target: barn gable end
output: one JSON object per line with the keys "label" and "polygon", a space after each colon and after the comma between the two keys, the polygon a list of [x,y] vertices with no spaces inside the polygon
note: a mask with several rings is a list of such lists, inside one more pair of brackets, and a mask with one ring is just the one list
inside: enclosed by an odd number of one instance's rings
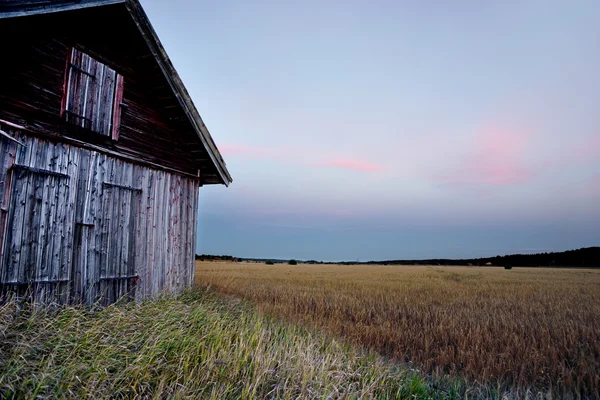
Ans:
{"label": "barn gable end", "polygon": [[0,3],[0,41],[4,54],[11,54],[11,62],[0,64],[0,293],[32,294],[39,302],[98,302],[109,304],[122,297],[142,299],[164,292],[179,292],[192,284],[196,235],[198,188],[205,184],[230,184],[231,177],[220,154],[137,0],[69,1],[10,1]]}

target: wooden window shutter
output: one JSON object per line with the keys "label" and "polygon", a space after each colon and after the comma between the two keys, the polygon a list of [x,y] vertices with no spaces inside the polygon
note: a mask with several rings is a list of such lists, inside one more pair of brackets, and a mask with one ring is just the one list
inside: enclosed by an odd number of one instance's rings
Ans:
{"label": "wooden window shutter", "polygon": [[117,140],[120,125],[122,96],[123,92],[123,77],[111,68],[74,47],[69,55],[65,77],[66,79],[64,96],[62,105],[63,117],[66,121],[78,126]]}

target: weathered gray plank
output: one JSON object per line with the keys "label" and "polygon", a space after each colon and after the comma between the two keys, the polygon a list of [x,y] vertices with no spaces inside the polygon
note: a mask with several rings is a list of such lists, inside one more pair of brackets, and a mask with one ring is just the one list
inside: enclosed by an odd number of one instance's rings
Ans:
{"label": "weathered gray plank", "polygon": [[73,241],[73,297],[75,302],[84,302],[86,273],[88,260],[87,256],[89,240],[89,231],[91,227],[87,223],[85,218],[88,205],[88,200],[90,176],[90,152],[86,150],[79,150],[79,166],[78,177],[76,185],[75,223]]}
{"label": "weathered gray plank", "polygon": [[[73,296],[87,302],[93,301],[102,295],[106,296],[104,302],[113,301],[133,290],[133,281],[108,279],[102,284],[99,278],[140,275],[140,281],[132,294],[138,299],[159,295],[162,291],[178,292],[192,284],[196,238],[198,183],[195,179],[118,160],[113,157],[63,144],[56,144],[19,134],[27,146],[21,149],[15,144],[11,144],[15,150],[14,160],[30,168],[11,172],[15,183],[5,197],[8,210],[5,220],[15,229],[7,229],[6,246],[0,278],[5,283],[9,276],[16,280],[26,276],[30,279],[46,279],[52,281],[71,280],[67,282],[37,287],[36,296],[39,300],[67,302],[69,289],[73,285]],[[13,161],[12,156],[0,139],[0,178]],[[10,270],[9,260],[18,259],[18,268]],[[122,186],[104,187],[103,182],[114,182]],[[49,175],[43,171],[57,172]]]}
{"label": "weathered gray plank", "polygon": [[[20,281],[24,273],[20,268],[21,252],[22,248],[25,218],[26,212],[27,194],[29,183],[30,175],[23,170],[13,169],[13,191],[11,205],[12,213],[8,223],[13,227],[8,244],[9,249],[8,258],[8,267],[9,281]],[[29,145],[18,148],[16,157],[18,164],[25,165],[29,165],[31,159],[32,145]]]}

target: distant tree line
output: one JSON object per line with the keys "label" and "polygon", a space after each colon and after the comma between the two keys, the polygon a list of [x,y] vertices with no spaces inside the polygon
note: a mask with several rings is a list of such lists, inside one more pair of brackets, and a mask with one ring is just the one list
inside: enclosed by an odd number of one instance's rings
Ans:
{"label": "distant tree line", "polygon": [[196,260],[205,261],[231,261],[238,262],[242,260],[239,258],[228,255],[210,255],[204,254],[200,255],[196,254],[195,257]]}
{"label": "distant tree line", "polygon": [[333,264],[354,265],[361,264],[384,265],[427,265],[486,266],[517,267],[521,266],[532,267],[600,267],[600,247],[591,247],[562,252],[557,252],[530,254],[519,254],[482,258],[460,259],[436,259],[414,260],[397,260],[377,261],[359,262],[355,261],[337,262],[327,262],[312,260],[302,261],[292,260],[239,258],[228,255],[196,255],[196,260],[213,261],[238,261],[265,262],[272,264],[287,263],[291,265],[297,265],[293,263],[316,264]]}
{"label": "distant tree line", "polygon": [[[600,267],[600,247],[590,247],[571,251],[530,254],[518,254],[485,258],[463,259],[443,259],[409,260],[371,261],[364,264],[389,265],[462,265],[485,266],[515,266],[538,267]],[[342,264],[357,264],[353,262],[345,262]]]}

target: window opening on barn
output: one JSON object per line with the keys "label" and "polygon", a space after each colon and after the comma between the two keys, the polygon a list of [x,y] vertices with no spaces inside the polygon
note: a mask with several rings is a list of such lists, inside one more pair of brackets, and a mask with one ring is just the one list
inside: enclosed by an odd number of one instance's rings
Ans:
{"label": "window opening on barn", "polygon": [[62,109],[63,117],[67,122],[117,140],[120,125],[123,90],[123,77],[110,67],[100,62],[78,49],[72,48],[68,57],[67,67],[65,75],[65,88]]}

